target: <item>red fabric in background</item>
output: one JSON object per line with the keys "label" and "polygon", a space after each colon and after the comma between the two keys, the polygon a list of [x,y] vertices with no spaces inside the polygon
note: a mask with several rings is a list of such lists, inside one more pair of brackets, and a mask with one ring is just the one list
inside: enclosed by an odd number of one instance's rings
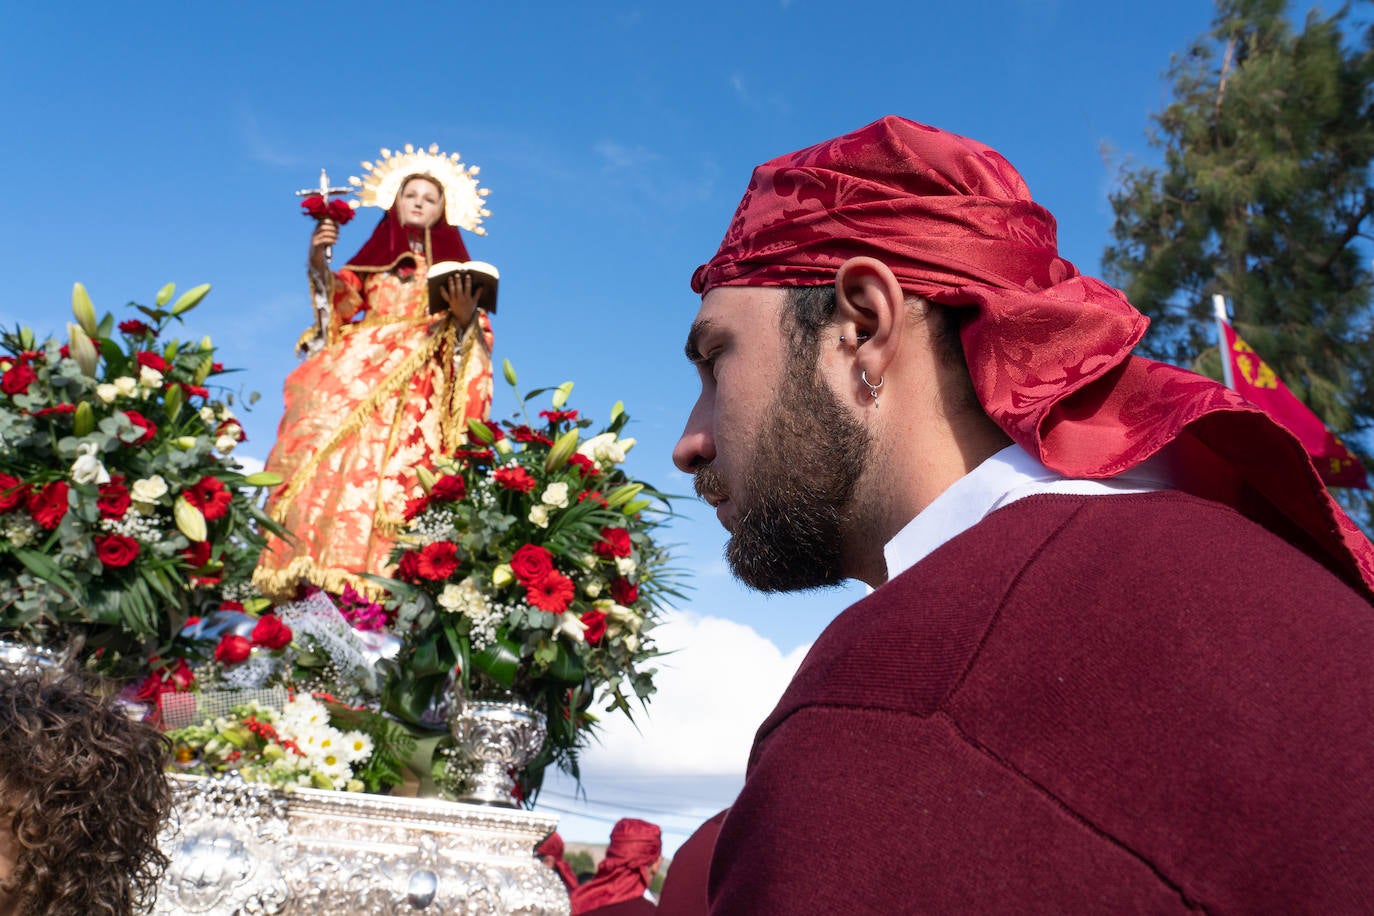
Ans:
{"label": "red fabric in background", "polygon": [[575,890],[578,886],[577,878],[570,865],[564,858],[565,847],[564,842],[560,835],[555,830],[536,848],[535,853],[538,857],[548,856],[554,859],[553,867],[569,891]]}
{"label": "red fabric in background", "polygon": [[975,388],[986,413],[1027,451],[1067,477],[1110,477],[1138,464],[1173,442],[1181,442],[1182,489],[1235,506],[1374,595],[1374,548],[1327,493],[1303,448],[1292,434],[1230,389],[1192,372],[1130,355],[1149,323],[1116,289],[1080,273],[1057,253],[1056,220],[1033,200],[1021,176],[1000,154],[978,142],[891,115],[856,131],[758,166],[716,255],[693,274],[692,289],[703,294],[720,285],[786,287],[830,284],[843,261],[860,254],[880,259],[894,271],[903,289],[936,303],[973,311],[962,330],[963,348]]}
{"label": "red fabric in background", "polygon": [[789,916],[798,913],[1350,913],[1367,911],[1374,896],[1374,715],[1374,616],[1368,603],[1324,568],[1228,507],[1172,491],[1103,497],[1033,496],[998,510],[841,614],[818,639],[755,741],[744,788],[721,826],[711,872],[711,913]]}
{"label": "red fabric in background", "polygon": [[412,237],[421,243],[423,252],[429,265],[444,261],[468,262],[470,257],[458,229],[445,222],[441,200],[441,215],[435,224],[424,230],[408,228],[401,223],[398,212],[400,194],[398,190],[396,203],[383,214],[369,239],[352,259],[345,265],[345,269],[357,272],[372,272],[390,270],[401,260],[412,257],[411,242]]}
{"label": "red fabric in background", "polygon": [[601,907],[631,901],[642,897],[652,878],[652,870],[661,857],[661,830],[657,825],[633,818],[623,818],[614,825],[605,857],[598,865],[596,875],[571,894],[573,916],[589,912]]}
{"label": "red fabric in background", "polygon": [[1328,486],[1368,489],[1365,469],[1359,461],[1314,412],[1308,408],[1238,334],[1228,322],[1221,322],[1226,344],[1226,358],[1230,360],[1234,389],[1250,401],[1261,407],[1299,439],[1311,457],[1319,475]]}

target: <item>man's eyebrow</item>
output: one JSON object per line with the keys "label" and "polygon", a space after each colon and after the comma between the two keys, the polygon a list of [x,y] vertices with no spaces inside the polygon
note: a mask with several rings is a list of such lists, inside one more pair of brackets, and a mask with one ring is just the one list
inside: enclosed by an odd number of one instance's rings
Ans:
{"label": "man's eyebrow", "polygon": [[699,342],[702,336],[712,328],[712,322],[708,319],[699,319],[692,324],[684,348],[684,352],[688,361],[694,364],[700,363],[704,359],[699,348]]}

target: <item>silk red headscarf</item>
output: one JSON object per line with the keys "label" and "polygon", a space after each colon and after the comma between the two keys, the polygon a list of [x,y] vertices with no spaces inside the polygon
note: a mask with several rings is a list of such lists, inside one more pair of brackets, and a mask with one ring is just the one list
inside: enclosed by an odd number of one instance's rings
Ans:
{"label": "silk red headscarf", "polygon": [[401,192],[410,181],[423,176],[409,176],[402,182],[392,206],[381,218],[371,236],[357,254],[345,265],[345,269],[358,273],[388,271],[404,259],[413,259],[411,239],[420,242],[428,264],[444,261],[468,261],[470,257],[457,229],[445,222],[442,186],[430,179],[440,190],[440,218],[425,230],[402,225],[398,211]]}
{"label": "silk red headscarf", "polygon": [[570,892],[578,888],[578,881],[570,865],[564,858],[565,847],[564,842],[560,835],[554,830],[535,850],[535,854],[541,857],[546,856],[551,857],[554,861],[552,866]]}
{"label": "silk red headscarf", "polygon": [[1012,439],[1048,466],[1070,477],[1110,477],[1138,464],[1172,443],[1184,490],[1232,505],[1321,561],[1368,596],[1374,595],[1374,547],[1330,497],[1298,440],[1239,394],[1186,370],[1131,355],[1149,323],[1119,291],[1079,271],[1058,254],[1054,216],[1034,202],[1021,176],[1001,154],[975,141],[891,115],[848,134],[759,165],[715,256],[693,273],[692,288],[703,295],[716,286],[794,287],[832,284],[837,268],[852,256],[871,256],[890,266],[903,289],[939,304],[975,310],[961,329],[963,349],[976,392],[985,411]]}
{"label": "silk red headscarf", "polygon": [[656,824],[627,817],[617,822],[613,828],[605,857],[598,866],[596,875],[570,894],[573,916],[601,907],[642,897],[652,878],[652,869],[661,856],[661,830]]}

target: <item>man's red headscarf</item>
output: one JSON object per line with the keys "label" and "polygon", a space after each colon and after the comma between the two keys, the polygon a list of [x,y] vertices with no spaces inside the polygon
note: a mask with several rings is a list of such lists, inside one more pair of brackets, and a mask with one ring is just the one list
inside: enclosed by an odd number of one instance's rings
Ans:
{"label": "man's red headscarf", "polygon": [[617,822],[612,831],[605,857],[598,866],[596,875],[571,894],[572,911],[573,916],[601,907],[642,897],[652,878],[653,868],[661,856],[661,830],[656,824],[626,817]]}
{"label": "man's red headscarf", "polygon": [[578,881],[570,865],[564,858],[564,842],[560,835],[555,831],[548,836],[535,850],[536,856],[542,857],[547,856],[553,859],[552,867],[558,874],[570,892],[578,888]]}
{"label": "man's red headscarf", "polygon": [[[371,236],[358,253],[345,265],[345,269],[358,273],[387,271],[393,268],[403,259],[413,259],[412,240],[418,243],[429,265],[443,261],[468,261],[470,257],[457,229],[444,221],[444,193],[441,184],[423,175],[411,175],[402,182],[392,206],[382,217]],[[398,211],[402,191],[409,182],[417,179],[429,180],[440,191],[440,218],[431,226],[425,229],[403,226]]]}
{"label": "man's red headscarf", "polygon": [[941,305],[973,309],[960,334],[974,388],[985,411],[1013,440],[1048,466],[1070,477],[1116,476],[1173,443],[1183,489],[1233,506],[1315,557],[1367,595],[1374,594],[1374,547],[1331,499],[1298,440],[1259,409],[1226,387],[1186,370],[1130,355],[1149,323],[1117,290],[1080,272],[1057,252],[1056,220],[1033,200],[1021,176],[999,153],[975,141],[892,115],[845,135],[759,165],[716,255],[693,274],[692,288],[703,295],[716,286],[794,287],[833,284],[837,268],[852,256],[871,256],[890,266],[904,290]]}

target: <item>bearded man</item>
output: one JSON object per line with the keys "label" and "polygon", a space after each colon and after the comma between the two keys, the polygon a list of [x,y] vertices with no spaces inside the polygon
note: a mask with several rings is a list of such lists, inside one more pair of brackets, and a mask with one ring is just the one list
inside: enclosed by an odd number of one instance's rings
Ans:
{"label": "bearded man", "polygon": [[1296,439],[1235,393],[1198,375],[1130,355],[1148,323],[1119,293],[1058,257],[1054,222],[1003,157],[978,142],[891,116],[858,131],[760,165],[716,255],[692,277],[703,302],[686,344],[703,386],[674,455],[731,535],[726,555],[739,578],[762,591],[819,587],[856,577],[875,589],[826,628],[756,738],[743,790],[719,829],[708,882],[712,913],[1357,911],[1374,898],[1374,608],[1374,548],[1329,497]]}

